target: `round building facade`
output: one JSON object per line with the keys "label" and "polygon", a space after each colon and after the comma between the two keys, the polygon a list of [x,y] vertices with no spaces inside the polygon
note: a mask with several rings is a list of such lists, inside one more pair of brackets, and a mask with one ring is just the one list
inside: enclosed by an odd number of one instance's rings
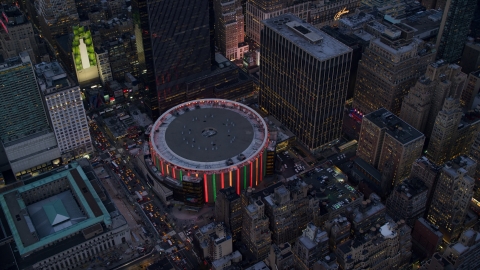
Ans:
{"label": "round building facade", "polygon": [[263,179],[265,172],[266,154],[269,138],[267,125],[260,115],[252,109],[240,103],[228,100],[218,99],[203,99],[184,103],[172,108],[159,117],[153,125],[149,143],[152,162],[165,179],[164,183],[168,186],[176,185],[175,190],[182,186],[184,202],[188,204],[211,203],[215,202],[218,189],[229,187],[234,187],[238,194],[244,189],[257,186]]}

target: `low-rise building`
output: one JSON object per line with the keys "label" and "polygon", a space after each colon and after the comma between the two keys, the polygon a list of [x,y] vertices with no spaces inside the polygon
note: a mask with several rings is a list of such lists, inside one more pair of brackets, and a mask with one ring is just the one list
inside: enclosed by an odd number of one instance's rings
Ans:
{"label": "low-rise building", "polygon": [[101,185],[95,175],[87,160],[82,159],[65,166],[22,182],[16,187],[0,194],[0,198],[2,227],[12,241],[5,242],[14,251],[11,260],[16,262],[19,269],[66,269],[81,268],[84,264],[112,251],[123,243],[130,242],[130,230],[126,220],[117,210],[108,196],[97,193],[95,186]]}

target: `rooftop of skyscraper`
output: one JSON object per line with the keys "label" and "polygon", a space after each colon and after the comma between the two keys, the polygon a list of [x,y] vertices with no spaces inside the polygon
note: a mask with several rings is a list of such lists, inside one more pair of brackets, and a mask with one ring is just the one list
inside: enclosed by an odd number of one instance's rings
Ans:
{"label": "rooftop of skyscraper", "polygon": [[45,93],[50,93],[70,87],[72,84],[69,79],[67,74],[62,67],[58,62],[51,62],[47,63],[43,62],[35,65],[35,71],[41,91]]}
{"label": "rooftop of skyscraper", "polygon": [[339,20],[340,23],[347,26],[351,28],[358,28],[363,27],[364,24],[371,21],[375,19],[376,18],[372,15],[368,13],[362,12],[357,13],[359,14],[353,14],[355,15],[341,17]]}
{"label": "rooftop of skyscraper", "polygon": [[235,188],[233,187],[229,187],[219,190],[220,193],[224,194],[227,200],[231,202],[232,201],[239,199],[240,199],[240,197],[236,192]]}
{"label": "rooftop of skyscraper", "polygon": [[320,30],[305,22],[304,22],[299,18],[291,14],[285,14],[262,21],[263,24],[271,29],[314,57],[322,61],[353,51],[352,49]]}
{"label": "rooftop of skyscraper", "polygon": [[4,5],[1,5],[0,11],[4,13],[0,19],[7,27],[12,26],[21,25],[29,22],[25,17],[25,16],[20,9],[16,6],[12,5],[8,5],[2,4]]}
{"label": "rooftop of skyscraper", "polygon": [[416,178],[409,178],[407,179],[406,179],[400,184],[395,187],[396,191],[405,194],[405,195],[408,199],[408,200],[416,198],[414,197],[422,192],[426,192],[428,188],[425,185],[420,179]]}
{"label": "rooftop of skyscraper", "polygon": [[425,136],[423,134],[411,126],[389,111],[384,108],[382,108],[367,115],[364,117],[382,129],[385,129],[387,134],[391,135],[393,137],[402,144],[406,144],[413,141]]}
{"label": "rooftop of skyscraper", "polygon": [[459,171],[460,172],[464,172],[467,175],[466,171],[471,167],[476,165],[476,161],[465,155],[461,155],[463,156],[459,156],[452,160],[445,163],[443,169],[448,172],[452,175],[457,175]]}

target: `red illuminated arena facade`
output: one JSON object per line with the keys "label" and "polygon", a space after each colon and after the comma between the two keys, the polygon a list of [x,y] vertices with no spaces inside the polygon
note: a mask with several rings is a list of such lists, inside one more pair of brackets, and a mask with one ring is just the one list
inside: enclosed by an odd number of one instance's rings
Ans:
{"label": "red illuminated arena facade", "polygon": [[203,182],[203,200],[207,203],[215,202],[217,190],[227,187],[235,187],[238,194],[248,187],[254,187],[262,181],[265,174],[266,154],[269,138],[267,125],[262,117],[251,108],[237,102],[219,99],[204,99],[184,103],[174,107],[160,116],[154,124],[150,136],[150,151],[153,162],[158,170],[163,176],[179,182],[187,181],[191,183],[193,178],[197,183]]}

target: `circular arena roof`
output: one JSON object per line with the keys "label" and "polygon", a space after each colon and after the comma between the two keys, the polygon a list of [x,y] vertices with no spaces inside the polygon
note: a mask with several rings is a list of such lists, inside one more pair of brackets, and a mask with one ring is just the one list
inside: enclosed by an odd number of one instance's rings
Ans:
{"label": "circular arena roof", "polygon": [[155,152],[164,160],[183,168],[199,171],[228,169],[232,166],[237,166],[258,156],[267,145],[268,137],[268,130],[265,122],[257,112],[242,104],[228,100],[216,99],[204,99],[181,104],[164,113],[154,124],[150,138]]}

